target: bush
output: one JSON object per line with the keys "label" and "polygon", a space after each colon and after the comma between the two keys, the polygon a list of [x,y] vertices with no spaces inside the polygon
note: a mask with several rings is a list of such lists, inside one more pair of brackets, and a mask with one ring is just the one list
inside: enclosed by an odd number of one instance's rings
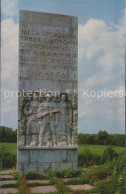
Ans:
{"label": "bush", "polygon": [[26,179],[31,180],[40,179],[40,180],[44,179],[48,179],[49,177],[47,175],[38,173],[35,171],[28,171],[25,173]]}
{"label": "bush", "polygon": [[0,167],[3,168],[8,168],[15,167],[16,163],[16,155],[9,153],[6,149],[2,148],[4,149],[0,148]]}
{"label": "bush", "polygon": [[113,193],[114,194],[115,193],[117,189],[117,185],[115,181],[116,180],[111,179],[105,180],[107,179],[100,181],[97,182],[96,187],[98,191],[99,194],[112,194]]}
{"label": "bush", "polygon": [[76,184],[80,185],[78,184],[82,185],[80,184],[86,184],[90,182],[89,178],[88,177],[86,178],[82,177],[84,178],[74,178],[70,180],[67,180],[66,183],[68,185],[78,185]]}
{"label": "bush", "polygon": [[117,168],[118,173],[121,174],[124,168],[125,164],[125,154],[124,153],[120,153],[118,158],[119,159],[115,161],[115,164]]}
{"label": "bush", "polygon": [[9,128],[4,126],[0,126],[0,142],[7,142],[16,143],[17,141],[17,130],[14,131],[12,128]]}
{"label": "bush", "polygon": [[117,193],[121,194],[125,193],[125,177],[126,173],[125,175],[125,169],[123,169],[123,170],[120,176],[119,175],[118,184],[118,188]]}
{"label": "bush", "polygon": [[92,152],[88,149],[84,149],[83,153],[79,154],[78,157],[78,164],[81,168],[82,167],[85,165],[85,166],[89,166],[97,164],[100,164],[101,162],[101,156],[93,153],[90,153]]}
{"label": "bush", "polygon": [[53,185],[57,183],[58,179],[57,177],[52,177],[54,178],[50,178],[49,183],[49,184]]}
{"label": "bush", "polygon": [[107,145],[109,140],[109,133],[108,135],[107,131],[104,131],[100,130],[96,136],[95,139],[96,137],[96,141],[98,145]]}
{"label": "bush", "polygon": [[118,153],[114,151],[111,147],[109,147],[105,149],[102,156],[102,163],[109,162],[107,161],[111,161],[115,158],[118,158]]}
{"label": "bush", "polygon": [[111,161],[109,161],[106,163],[105,164],[106,167],[113,170],[115,166],[119,175],[120,174],[121,174],[125,166],[125,154],[124,153],[120,153],[117,158],[113,157],[115,158]]}
{"label": "bush", "polygon": [[101,130],[96,134],[86,134],[80,133],[78,136],[78,143],[81,144],[88,144],[103,145],[108,145],[123,146],[124,148],[125,144],[125,135],[121,134],[108,134],[107,131],[103,131]]}
{"label": "bush", "polygon": [[114,166],[113,173],[110,175],[112,176],[110,176],[105,179],[101,181],[98,181],[96,184],[96,189],[98,190],[99,194],[103,194],[102,193],[106,194],[110,194],[114,193],[117,194],[121,194],[125,193],[125,171],[123,170],[124,171],[120,174],[122,175],[118,174],[118,172],[116,166]]}
{"label": "bush", "polygon": [[70,192],[72,190],[65,185],[63,180],[61,179],[60,178],[57,182],[57,184],[55,185],[58,191],[57,190],[57,194],[66,194]]}
{"label": "bush", "polygon": [[76,177],[80,175],[82,170],[79,168],[77,170],[73,169],[64,169],[60,170],[50,171],[48,174],[49,177],[53,177],[64,178],[71,178]]}
{"label": "bush", "polygon": [[91,170],[91,173],[95,175],[97,178],[98,179],[105,179],[106,177],[111,175],[112,174],[112,170],[108,169],[107,167],[101,166],[93,166]]}
{"label": "bush", "polygon": [[20,173],[19,175],[18,173],[18,179],[17,183],[18,187],[18,194],[30,194],[30,192],[26,178],[24,175],[25,174]]}

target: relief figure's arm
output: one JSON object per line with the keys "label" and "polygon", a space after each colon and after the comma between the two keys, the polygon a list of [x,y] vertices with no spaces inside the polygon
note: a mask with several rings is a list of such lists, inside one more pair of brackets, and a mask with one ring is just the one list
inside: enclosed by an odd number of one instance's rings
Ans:
{"label": "relief figure's arm", "polygon": [[37,118],[41,118],[47,115],[47,112],[45,107],[43,106],[39,106],[37,113]]}
{"label": "relief figure's arm", "polygon": [[50,116],[53,117],[53,113],[57,113],[61,111],[57,108],[53,109],[55,110],[49,111]]}
{"label": "relief figure's arm", "polygon": [[32,111],[31,107],[25,106],[23,110],[23,113],[27,116],[31,114],[32,112]]}

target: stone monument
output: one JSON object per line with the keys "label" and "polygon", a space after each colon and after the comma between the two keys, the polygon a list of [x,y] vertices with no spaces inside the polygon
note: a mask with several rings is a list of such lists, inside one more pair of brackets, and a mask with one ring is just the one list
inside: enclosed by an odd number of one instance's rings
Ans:
{"label": "stone monument", "polygon": [[54,14],[20,10],[19,35],[19,86],[18,109],[18,170],[20,171],[35,170],[41,172],[46,172],[51,169],[73,168],[77,168],[77,126],[78,114],[77,74],[78,46],[78,21],[77,17],[71,16]]}

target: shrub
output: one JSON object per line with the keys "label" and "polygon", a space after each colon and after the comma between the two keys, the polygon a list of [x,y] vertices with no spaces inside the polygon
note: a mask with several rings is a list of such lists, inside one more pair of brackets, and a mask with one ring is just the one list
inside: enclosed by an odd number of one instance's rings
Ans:
{"label": "shrub", "polygon": [[16,143],[17,141],[17,130],[14,131],[12,128],[9,128],[4,126],[0,126],[0,142],[11,142]]}
{"label": "shrub", "polygon": [[64,169],[60,170],[50,171],[48,174],[49,177],[53,177],[64,178],[71,178],[76,177],[80,175],[82,170],[81,168],[76,169],[78,170],[72,169],[67,168],[69,169]]}
{"label": "shrub", "polygon": [[125,154],[124,153],[120,153],[118,159],[117,161],[116,159],[116,163],[115,163],[117,167],[117,171],[121,174],[124,168],[125,164]]}
{"label": "shrub", "polygon": [[[98,189],[99,194],[103,194],[102,193],[106,194],[118,193],[116,192],[120,189],[121,192],[122,187],[124,189],[122,182],[121,180],[121,182],[122,186],[121,184],[119,188],[119,179],[120,181],[119,177],[121,176],[118,175],[116,166],[115,165],[112,175],[105,179],[97,182],[96,185],[97,191]],[[118,194],[122,194],[124,193],[120,192]]]}
{"label": "shrub", "polygon": [[99,167],[98,169],[97,167],[96,174],[97,178],[100,179],[104,179],[108,176],[111,175],[112,171],[111,171],[105,167]]}
{"label": "shrub", "polygon": [[16,163],[16,155],[10,153],[5,149],[0,149],[0,164],[1,168],[8,168],[15,167]]}
{"label": "shrub", "polygon": [[18,180],[17,184],[19,185],[18,188],[18,194],[29,194],[30,192],[27,182],[26,177],[25,178],[24,174],[20,173],[18,176]]}
{"label": "shrub", "polygon": [[26,179],[30,180],[41,179],[48,179],[49,178],[48,175],[38,173],[35,171],[28,171],[25,173]]}
{"label": "shrub", "polygon": [[52,177],[54,178],[50,178],[49,183],[49,184],[53,185],[57,183],[58,179],[57,177]]}
{"label": "shrub", "polygon": [[89,166],[97,164],[100,164],[101,162],[101,156],[93,153],[90,153],[92,152],[88,149],[84,149],[83,153],[79,154],[78,157],[78,164],[81,168],[82,167],[85,165],[85,166]]}
{"label": "shrub", "polygon": [[72,190],[65,185],[63,180],[62,179],[58,179],[57,184],[55,185],[58,191],[57,194],[66,194],[70,192]]}
{"label": "shrub", "polygon": [[104,131],[100,130],[96,136],[96,141],[98,145],[107,145],[107,144],[109,140],[109,133],[108,135],[107,131]]}
{"label": "shrub", "polygon": [[115,193],[117,189],[117,184],[116,186],[115,180],[110,179],[112,180],[109,179],[109,180],[104,179],[106,180],[98,181],[96,185],[96,189],[97,189],[99,194],[104,194],[102,193],[106,194],[110,194]]}
{"label": "shrub", "polygon": [[115,158],[118,158],[118,153],[113,150],[112,147],[109,147],[105,149],[102,155],[102,163],[109,162],[107,161],[111,161]]}
{"label": "shrub", "polygon": [[108,134],[107,131],[103,131],[101,130],[96,134],[86,134],[80,133],[78,136],[78,143],[81,144],[88,144],[103,145],[108,145],[123,146],[124,148],[125,144],[125,135],[123,134]]}
{"label": "shrub", "polygon": [[83,177],[84,178],[74,178],[70,180],[67,180],[66,183],[68,185],[78,185],[76,184],[80,185],[78,184],[82,185],[80,184],[86,184],[90,182],[89,178],[87,176],[87,179]]}
{"label": "shrub", "polygon": [[88,171],[84,171],[82,172],[80,177],[82,178],[84,184],[86,184],[90,182],[90,178],[88,174],[89,173],[89,169]]}
{"label": "shrub", "polygon": [[118,179],[118,188],[117,192],[120,194],[126,193],[125,192],[125,177],[126,173],[125,175],[125,170],[124,168],[121,174]]}

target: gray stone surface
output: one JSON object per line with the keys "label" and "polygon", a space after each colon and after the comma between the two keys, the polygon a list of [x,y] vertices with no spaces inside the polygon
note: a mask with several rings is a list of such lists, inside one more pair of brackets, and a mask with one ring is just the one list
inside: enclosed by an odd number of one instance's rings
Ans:
{"label": "gray stone surface", "polygon": [[7,181],[2,181],[1,180],[0,185],[4,185],[7,184],[5,185],[12,184],[16,184],[17,182],[17,180],[5,180]]}
{"label": "gray stone surface", "polygon": [[88,184],[83,184],[85,185],[69,185],[68,187],[75,191],[76,190],[89,190],[94,188],[95,187]]}
{"label": "gray stone surface", "polygon": [[10,194],[17,193],[18,192],[17,188],[0,188],[0,194]]}
{"label": "gray stone surface", "polygon": [[77,89],[77,56],[78,52],[77,48],[78,40],[78,21],[77,17],[45,13],[28,11],[20,11],[20,38],[19,47],[20,51],[19,56],[19,61],[20,65],[19,72],[19,90],[29,90],[33,91],[41,89],[60,91],[61,93],[66,91],[66,89]]}
{"label": "gray stone surface", "polygon": [[34,183],[47,184],[49,183],[49,180],[27,180],[27,183],[30,184]]}
{"label": "gray stone surface", "polygon": [[77,113],[78,109],[77,78],[78,38],[78,24],[77,17],[36,12],[28,11],[20,11],[19,48],[19,92],[20,94],[18,104],[18,170],[28,170],[32,168],[40,170],[52,168],[52,169],[59,168],[73,167],[73,168],[77,167],[77,122],[78,118]]}
{"label": "gray stone surface", "polygon": [[30,189],[30,193],[43,193],[56,192],[57,191],[55,187],[53,186],[40,186],[38,187],[31,187]]}
{"label": "gray stone surface", "polygon": [[9,175],[14,173],[16,171],[14,170],[1,170],[0,173],[0,175]]}
{"label": "gray stone surface", "polygon": [[4,175],[1,174],[0,177],[0,179],[4,179],[2,178],[7,179],[14,179],[14,176],[12,175],[6,175],[8,174]]}
{"label": "gray stone surface", "polygon": [[18,168],[22,171],[26,171],[27,169],[32,170],[34,169],[35,170],[39,172],[46,172],[52,169],[54,170],[59,168],[60,169],[67,168],[71,168],[76,169],[77,167],[77,151],[74,147],[74,149],[43,149],[38,149],[32,148],[34,149],[20,149],[18,155],[19,153],[18,162]]}

